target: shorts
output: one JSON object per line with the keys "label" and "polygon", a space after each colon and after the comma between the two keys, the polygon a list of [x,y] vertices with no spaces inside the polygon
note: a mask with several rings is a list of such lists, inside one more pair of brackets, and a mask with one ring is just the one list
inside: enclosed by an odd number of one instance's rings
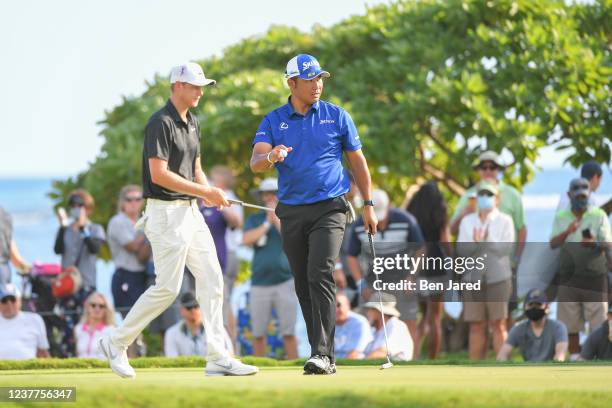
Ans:
{"label": "shorts", "polygon": [[121,314],[124,318],[129,310],[147,288],[147,275],[144,271],[134,272],[119,268],[118,268],[112,276],[111,288],[115,307]]}
{"label": "shorts", "polygon": [[6,264],[0,264],[0,285],[3,285],[11,282],[11,269],[8,263]]}
{"label": "shorts", "polygon": [[266,335],[268,331],[268,325],[272,317],[272,309],[275,308],[278,319],[280,336],[291,336],[295,334],[295,329],[297,314],[298,301],[295,290],[294,280],[290,279],[285,282],[276,285],[264,286],[252,286],[250,296],[250,308],[252,331],[254,337],[262,337]]}
{"label": "shorts", "polygon": [[583,332],[585,322],[589,322],[589,327],[592,331],[599,327],[607,318],[608,303],[604,301],[592,301],[594,297],[601,297],[601,293],[593,293],[592,291],[564,286],[559,286],[557,309],[557,318],[567,326],[567,332],[573,334]]}
{"label": "shorts", "polygon": [[416,293],[405,291],[396,291],[389,293],[396,297],[396,307],[400,314],[399,319],[406,321],[412,321],[417,319],[418,306],[418,297]]}
{"label": "shorts", "polygon": [[[473,294],[470,292],[464,292],[463,304],[464,320],[467,322],[479,322],[495,320],[502,320],[508,318],[508,302],[512,293],[512,286],[511,279],[507,280],[485,285],[484,289],[478,294]],[[479,301],[478,298],[494,299],[490,301]]]}

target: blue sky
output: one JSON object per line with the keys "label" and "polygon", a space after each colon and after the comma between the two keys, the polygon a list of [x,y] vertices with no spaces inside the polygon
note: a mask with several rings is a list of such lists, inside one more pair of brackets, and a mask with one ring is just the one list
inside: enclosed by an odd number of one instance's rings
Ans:
{"label": "blue sky", "polygon": [[[0,76],[3,80],[4,97],[0,101],[0,109],[3,125],[0,137],[2,152],[0,163],[0,176],[67,176],[86,169],[88,162],[94,159],[102,142],[96,122],[102,119],[105,111],[120,103],[122,96],[139,95],[145,88],[145,81],[153,78],[156,73],[166,74],[173,64],[186,60],[198,59],[221,53],[222,49],[246,37],[265,32],[271,24],[285,24],[308,30],[315,24],[331,25],[353,14],[363,14],[366,6],[388,2],[383,0],[311,0],[305,3],[274,0],[248,1],[121,1],[113,0],[92,2],[59,0],[50,2],[26,0],[0,3],[0,49],[2,53]],[[539,164],[548,167],[558,167],[562,160],[560,155],[546,152]]]}

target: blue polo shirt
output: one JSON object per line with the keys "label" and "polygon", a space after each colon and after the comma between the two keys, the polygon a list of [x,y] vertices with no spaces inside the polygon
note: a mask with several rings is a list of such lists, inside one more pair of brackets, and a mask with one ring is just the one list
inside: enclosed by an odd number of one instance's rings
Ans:
{"label": "blue polo shirt", "polygon": [[317,101],[306,115],[302,115],[294,110],[289,99],[287,104],[267,114],[261,123],[252,143],[264,142],[273,146],[282,145],[293,148],[284,161],[275,164],[278,174],[278,198],[281,203],[291,205],[310,204],[337,197],[349,191],[349,178],[342,165],[342,154],[344,150],[351,151],[359,150],[362,146],[355,126],[349,114],[343,109],[333,104],[323,101]]}

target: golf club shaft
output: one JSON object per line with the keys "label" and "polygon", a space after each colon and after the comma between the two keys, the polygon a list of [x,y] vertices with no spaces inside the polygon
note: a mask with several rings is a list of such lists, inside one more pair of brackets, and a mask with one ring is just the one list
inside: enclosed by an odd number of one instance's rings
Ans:
{"label": "golf club shaft", "polygon": [[228,202],[245,207],[246,207],[263,210],[265,211],[269,211],[273,212],[275,210],[274,209],[266,207],[248,203],[243,202],[238,200],[228,199]]}
{"label": "golf club shaft", "polygon": [[[385,340],[386,354],[388,364],[392,364],[390,360],[389,354],[388,339],[386,328],[385,317],[383,312],[382,293],[379,288],[378,293],[380,310],[382,321]],[[372,233],[368,230],[368,236],[370,248],[372,255],[372,259],[374,260],[376,259],[376,255],[373,240]]]}

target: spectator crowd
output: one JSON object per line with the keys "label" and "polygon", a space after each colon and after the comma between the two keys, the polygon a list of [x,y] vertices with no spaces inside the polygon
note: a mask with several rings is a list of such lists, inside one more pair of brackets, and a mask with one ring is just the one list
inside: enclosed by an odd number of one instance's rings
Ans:
{"label": "spectator crowd", "polygon": [[[453,212],[435,182],[425,182],[409,190],[401,207],[393,207],[387,191],[373,190],[374,209],[379,222],[374,244],[378,258],[403,253],[437,259],[452,257],[485,257],[485,268],[459,275],[435,262],[410,275],[400,269],[386,269],[384,276],[390,281],[426,279],[429,283],[480,282],[481,291],[461,293],[462,313],[456,328],[465,325],[465,340],[456,351],[466,350],[470,359],[477,360],[493,355],[501,362],[520,356],[525,361],[612,359],[612,308],[609,303],[612,238],[609,215],[596,205],[593,197],[603,178],[602,166],[595,162],[584,163],[580,177],[568,182],[568,188],[561,195],[548,244],[557,259],[555,274],[545,287],[531,288],[523,299],[521,313],[517,311],[517,273],[528,239],[521,193],[500,179],[505,167],[497,153],[490,151],[482,153],[474,167],[478,179],[460,198]],[[61,267],[53,274],[50,265],[30,265],[20,254],[12,235],[11,217],[0,207],[0,359],[27,359],[54,356],[104,359],[96,343],[125,315],[155,279],[150,243],[137,224],[145,202],[140,186],[128,185],[119,192],[117,212],[109,221],[106,229],[90,220],[95,209],[94,197],[84,190],[75,190],[58,213],[59,225],[53,251],[61,257]],[[334,276],[337,285],[335,347],[337,358],[357,359],[384,358],[388,352],[392,360],[404,361],[423,358],[433,359],[450,350],[443,325],[445,302],[452,301],[443,290],[392,291],[377,292],[375,282],[380,276],[372,273],[373,255],[363,220],[359,217],[347,228]],[[237,341],[240,321],[230,302],[240,271],[241,248],[250,248],[250,285],[247,308],[253,355],[269,356],[270,330],[280,340],[285,359],[298,358],[298,335],[296,328],[299,306],[292,272],[282,248],[280,219],[271,211],[254,212],[245,218],[242,207],[210,208],[200,201],[199,208],[211,232],[224,278],[224,317],[226,346],[236,354],[242,353]],[[151,324],[148,331],[158,336],[164,356],[206,355],[206,335],[192,277],[186,272],[179,298]],[[97,260],[107,244],[115,269],[111,279],[112,300],[97,290]],[[235,199],[233,171],[221,165],[210,170],[210,182]],[[277,207],[277,180],[269,177],[261,182],[255,193],[261,204],[269,208]],[[140,337],[127,350],[131,359],[148,353],[144,338]],[[27,299],[11,277],[11,263],[29,287]],[[353,185],[346,197],[356,208],[359,200]],[[551,317],[555,308],[557,319]]]}

